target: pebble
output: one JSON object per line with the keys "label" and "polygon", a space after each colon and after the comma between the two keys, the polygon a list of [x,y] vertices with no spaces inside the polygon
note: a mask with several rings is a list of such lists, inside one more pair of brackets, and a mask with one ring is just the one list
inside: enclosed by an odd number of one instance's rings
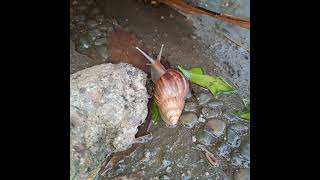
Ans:
{"label": "pebble", "polygon": [[195,136],[192,136],[192,142],[196,142],[196,140],[197,140]]}
{"label": "pebble", "polygon": [[200,94],[200,96],[196,99],[198,100],[198,104],[201,106],[204,105],[209,102],[212,98],[212,96],[208,94],[204,93]]}
{"label": "pebble", "polygon": [[180,118],[180,120],[185,127],[188,128],[192,128],[197,121],[198,118],[196,114],[192,112],[185,112],[187,113],[183,113]]}
{"label": "pebble", "polygon": [[224,104],[224,102],[219,100],[213,100],[209,102],[208,101],[208,105],[207,103],[208,107],[213,108],[220,107],[218,106],[223,106]]}
{"label": "pebble", "polygon": [[250,169],[238,169],[240,170],[236,170],[233,175],[234,179],[235,180],[250,180]]}
{"label": "pebble", "polygon": [[197,104],[193,102],[186,102],[184,109],[184,111],[191,112],[196,112],[197,110]]}
{"label": "pebble", "polygon": [[243,158],[250,161],[250,141],[248,136],[245,140],[244,139],[240,147],[240,153]]}
{"label": "pebble", "polygon": [[209,172],[205,172],[205,176],[209,176]]}
{"label": "pebble", "polygon": [[167,175],[163,175],[161,179],[164,180],[170,180],[170,179]]}
{"label": "pebble", "polygon": [[102,32],[98,29],[93,29],[88,32],[89,34],[89,35],[93,41],[99,37],[102,36]]}
{"label": "pebble", "polygon": [[229,128],[241,135],[246,133],[249,129],[249,127],[240,122],[233,124],[229,126]]}
{"label": "pebble", "polygon": [[218,138],[222,135],[224,134],[224,129],[225,131],[226,124],[223,120],[217,119],[210,119],[205,126],[205,131],[209,132],[211,134],[215,137]]}
{"label": "pebble", "polygon": [[106,38],[105,37],[101,37],[101,38],[96,39],[94,43],[97,47],[98,46],[106,44]]}
{"label": "pebble", "polygon": [[225,104],[227,108],[230,112],[235,112],[242,111],[245,107],[243,101],[239,95],[235,93],[226,94],[228,93],[224,94],[222,94],[219,96],[219,100],[223,101]]}
{"label": "pebble", "polygon": [[168,160],[163,160],[162,163],[163,168],[165,168],[169,166],[169,164],[170,166],[172,162]]}
{"label": "pebble", "polygon": [[229,121],[230,122],[239,122],[243,121],[243,120],[235,115],[228,111],[224,111],[223,116],[223,117]]}
{"label": "pebble", "polygon": [[79,39],[80,48],[88,49],[90,47],[90,43],[88,37],[86,36],[84,36]]}
{"label": "pebble", "polygon": [[96,21],[92,20],[88,20],[87,25],[89,28],[90,29],[91,29],[97,26],[98,24]]}
{"label": "pebble", "polygon": [[86,16],[81,14],[81,15],[74,16],[73,20],[77,22],[84,22],[86,20]]}
{"label": "pebble", "polygon": [[102,15],[97,15],[96,18],[97,22],[102,23],[104,20],[104,16]]}
{"label": "pebble", "polygon": [[241,140],[238,134],[231,129],[229,127],[227,130],[227,141],[228,145],[230,145],[232,147],[239,147],[241,143]]}
{"label": "pebble", "polygon": [[203,123],[206,122],[206,119],[205,119],[201,117],[199,117],[198,119],[198,123],[199,122]]}
{"label": "pebble", "polygon": [[223,112],[221,108],[216,108],[212,109],[205,107],[201,109],[201,111],[204,117],[207,118],[216,118],[222,115],[222,111]]}
{"label": "pebble", "polygon": [[210,145],[213,139],[212,135],[211,135],[206,131],[199,131],[198,135],[197,133],[197,138],[198,142],[200,142],[202,144],[207,146]]}
{"label": "pebble", "polygon": [[109,31],[111,29],[112,31],[112,27],[110,27],[110,26],[106,24],[102,24],[98,26],[99,29],[103,31]]}
{"label": "pebble", "polygon": [[230,161],[231,159],[231,165],[236,166],[241,166],[242,165],[242,161],[240,155],[236,153],[233,153],[231,156]]}
{"label": "pebble", "polygon": [[109,58],[108,57],[108,54],[106,46],[102,45],[103,46],[96,46],[96,49],[98,54],[105,59]]}
{"label": "pebble", "polygon": [[172,168],[170,166],[166,168],[166,172],[169,173],[173,172],[172,171]]}
{"label": "pebble", "polygon": [[164,16],[161,16],[160,19],[163,20],[164,18]]}
{"label": "pebble", "polygon": [[227,144],[223,142],[223,143],[218,144],[216,147],[216,152],[218,156],[219,154],[219,156],[227,158],[230,153],[231,153],[231,149]]}

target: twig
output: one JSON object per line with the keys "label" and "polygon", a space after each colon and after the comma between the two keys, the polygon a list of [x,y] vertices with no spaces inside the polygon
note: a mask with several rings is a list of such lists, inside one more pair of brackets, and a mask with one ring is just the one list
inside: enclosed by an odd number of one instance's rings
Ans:
{"label": "twig", "polygon": [[242,27],[248,29],[250,29],[250,19],[248,18],[243,18],[230,15],[227,14],[219,13],[205,9],[201,7],[195,7],[183,1],[185,0],[157,0],[160,2],[172,7],[174,7],[182,11],[189,13],[193,13],[202,15],[206,15],[224,21],[228,23]]}

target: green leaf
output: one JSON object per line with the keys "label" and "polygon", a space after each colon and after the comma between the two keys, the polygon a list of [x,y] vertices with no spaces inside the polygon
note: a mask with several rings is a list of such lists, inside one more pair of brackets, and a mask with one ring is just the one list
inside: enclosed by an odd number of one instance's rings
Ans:
{"label": "green leaf", "polygon": [[203,75],[204,73],[203,69],[199,67],[195,67],[191,69],[190,70],[191,73]]}
{"label": "green leaf", "polygon": [[178,66],[178,68],[190,81],[203,87],[205,87],[209,89],[211,93],[215,96],[219,93],[224,92],[233,92],[234,90],[234,88],[226,82],[223,78],[216,76],[205,75],[202,69],[200,68],[193,68],[190,70],[186,70],[184,69],[180,66]]}
{"label": "green leaf", "polygon": [[151,115],[152,121],[156,126],[160,118],[160,113],[157,105],[154,98],[153,97],[151,108]]}
{"label": "green leaf", "polygon": [[243,119],[250,120],[250,111],[243,111],[245,112],[240,112],[234,113],[235,115]]}

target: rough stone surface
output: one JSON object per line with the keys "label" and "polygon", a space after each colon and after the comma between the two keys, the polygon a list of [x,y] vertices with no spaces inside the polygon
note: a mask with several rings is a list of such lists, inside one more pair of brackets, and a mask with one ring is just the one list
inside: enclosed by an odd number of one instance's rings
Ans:
{"label": "rough stone surface", "polygon": [[70,76],[70,145],[71,167],[70,171],[71,175],[71,179],[84,179],[89,175],[95,172],[107,153],[112,151],[116,152],[124,150],[130,147],[135,141],[135,135],[138,131],[137,127],[143,123],[148,113],[147,104],[149,97],[145,86],[147,75],[142,71],[128,64],[102,64],[76,72]]}
{"label": "rough stone surface", "polygon": [[236,171],[234,173],[234,180],[250,180],[250,169],[240,169]]}

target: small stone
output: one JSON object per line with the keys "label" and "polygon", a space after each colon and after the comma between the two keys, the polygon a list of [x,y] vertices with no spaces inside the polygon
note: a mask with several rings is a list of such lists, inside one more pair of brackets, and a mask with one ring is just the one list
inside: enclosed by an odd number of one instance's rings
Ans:
{"label": "small stone", "polygon": [[88,9],[88,7],[84,5],[79,5],[81,6],[77,6],[76,9],[80,11],[83,11]]}
{"label": "small stone", "polygon": [[245,140],[244,139],[240,147],[240,153],[243,158],[250,161],[250,140],[248,136]]}
{"label": "small stone", "polygon": [[197,135],[197,137],[196,137],[199,143],[200,143],[207,146],[210,145],[213,139],[212,135],[211,135],[206,131],[200,131]]}
{"label": "small stone", "polygon": [[238,134],[231,129],[229,127],[227,130],[227,143],[232,147],[239,147],[241,143],[241,140]]}
{"label": "small stone", "polygon": [[97,26],[98,24],[96,21],[92,20],[88,20],[87,25],[89,28],[90,29],[91,29]]}
{"label": "small stone", "polygon": [[196,36],[193,34],[192,34],[189,36],[193,39],[196,39],[198,37]]}
{"label": "small stone", "polygon": [[172,168],[170,166],[166,168],[166,172],[169,173],[173,172],[172,171]]}
{"label": "small stone", "polygon": [[125,21],[128,22],[129,21],[126,17]]}
{"label": "small stone", "polygon": [[84,36],[79,39],[80,48],[83,49],[88,49],[90,47],[90,43],[88,37],[86,36]]}
{"label": "small stone", "polygon": [[77,22],[84,22],[86,20],[86,16],[82,14],[76,16],[74,16],[73,20]]}
{"label": "small stone", "polygon": [[171,18],[173,18],[173,15],[171,14],[168,16]]}
{"label": "small stone", "polygon": [[170,180],[170,179],[167,175],[163,175],[161,179],[164,180]]}
{"label": "small stone", "polygon": [[198,118],[196,114],[192,112],[185,112],[187,113],[183,113],[180,118],[180,120],[185,127],[188,128],[192,128],[197,121]]}
{"label": "small stone", "polygon": [[216,146],[216,152],[218,156],[219,154],[219,156],[227,158],[227,157],[231,152],[231,148],[225,143],[221,143]]}
{"label": "small stone", "polygon": [[243,120],[235,115],[228,111],[224,111],[223,116],[223,117],[229,121],[230,122],[238,122],[243,121]]}
{"label": "small stone", "polygon": [[102,35],[102,32],[98,29],[95,29],[91,30],[88,32],[90,37],[93,41],[99,37],[103,36]]}
{"label": "small stone", "polygon": [[104,16],[102,15],[97,15],[96,18],[97,22],[102,23],[104,20]]}
{"label": "small stone", "polygon": [[240,155],[236,153],[233,153],[231,156],[231,165],[236,166],[241,166],[242,165],[242,161]]}
{"label": "small stone", "polygon": [[196,142],[196,140],[197,140],[195,136],[192,136],[192,142]]}
{"label": "small stone", "polygon": [[197,110],[197,104],[193,102],[186,102],[184,109],[184,111],[191,112],[196,112]]}
{"label": "small stone", "polygon": [[236,123],[229,126],[229,128],[236,132],[237,133],[241,135],[246,133],[249,129],[249,127],[240,122],[238,123]]}
{"label": "small stone", "polygon": [[236,170],[234,173],[234,180],[250,180],[250,169],[238,169],[240,170]]}
{"label": "small stone", "polygon": [[106,44],[106,38],[104,37],[100,38],[99,38],[95,40],[94,44],[97,46],[103,45]]}
{"label": "small stone", "polygon": [[238,94],[234,93],[229,93],[231,94],[223,94],[219,95],[219,100],[223,101],[225,104],[227,108],[230,112],[237,112],[242,111],[245,107],[242,99]]}
{"label": "small stone", "polygon": [[165,168],[169,166],[169,164],[170,166],[172,162],[168,160],[163,160],[162,163],[162,167]]}
{"label": "small stone", "polygon": [[102,45],[103,46],[96,46],[97,53],[103,58],[106,59],[108,58],[108,54],[106,46]]}
{"label": "small stone", "polygon": [[209,172],[205,172],[205,176],[209,176]]}
{"label": "small stone", "polygon": [[164,18],[164,16],[161,16],[160,19],[163,20]]}
{"label": "small stone", "polygon": [[207,103],[208,107],[213,108],[220,107],[218,106],[223,106],[224,104],[224,102],[219,100],[213,100],[209,102],[208,101],[208,105]]}
{"label": "small stone", "polygon": [[218,138],[223,134],[226,126],[226,124],[223,120],[217,119],[210,119],[205,126],[205,131],[209,132],[209,133]]}
{"label": "small stone", "polygon": [[222,115],[223,109],[218,107],[216,108],[211,109],[206,107],[203,107],[201,111],[204,117],[207,118],[216,118]]}
{"label": "small stone", "polygon": [[203,93],[196,99],[198,100],[198,104],[201,106],[204,105],[209,102],[212,98],[212,96],[208,94],[204,93]]}
{"label": "small stone", "polygon": [[199,122],[203,123],[206,122],[206,119],[205,119],[201,117],[199,117],[198,119],[198,123]]}

